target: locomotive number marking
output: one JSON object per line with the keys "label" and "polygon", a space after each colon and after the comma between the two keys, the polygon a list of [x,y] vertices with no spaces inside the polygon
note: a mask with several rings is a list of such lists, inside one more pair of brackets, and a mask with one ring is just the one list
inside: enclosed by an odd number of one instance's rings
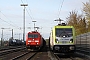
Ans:
{"label": "locomotive number marking", "polygon": [[62,43],[67,43],[67,41],[62,41]]}

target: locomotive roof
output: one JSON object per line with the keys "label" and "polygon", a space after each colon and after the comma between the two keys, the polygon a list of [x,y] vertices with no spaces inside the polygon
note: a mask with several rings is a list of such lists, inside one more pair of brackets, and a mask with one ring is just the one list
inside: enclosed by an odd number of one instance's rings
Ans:
{"label": "locomotive roof", "polygon": [[28,33],[39,33],[40,35],[40,33],[36,31],[32,31]]}
{"label": "locomotive roof", "polygon": [[54,26],[54,28],[73,28],[73,26]]}

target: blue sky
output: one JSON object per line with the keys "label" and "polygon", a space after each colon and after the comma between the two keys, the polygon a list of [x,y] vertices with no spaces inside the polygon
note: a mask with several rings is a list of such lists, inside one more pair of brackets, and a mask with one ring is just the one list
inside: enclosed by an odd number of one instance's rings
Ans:
{"label": "blue sky", "polygon": [[[19,38],[19,35],[17,34],[20,34],[20,39],[22,39],[22,34],[23,30],[22,32],[23,24],[23,7],[21,6],[20,5],[24,3],[24,4],[28,4],[28,6],[26,8],[26,15],[25,13],[26,18],[25,21],[26,19],[25,24],[26,22],[25,28],[26,26],[26,33],[33,30],[33,25],[34,25],[32,21],[34,20],[37,21],[36,24],[36,26],[40,27],[39,31],[43,36],[44,38],[48,38],[52,27],[56,25],[57,23],[58,22],[54,22],[54,20],[60,18],[64,20],[63,22],[65,22],[67,17],[68,15],[69,17],[69,12],[72,12],[70,11],[75,10],[79,12],[80,13],[82,13],[83,3],[81,2],[86,2],[89,0],[64,0],[63,4],[62,9],[61,6],[63,0],[11,0],[5,1],[7,0],[1,0],[0,3],[0,23],[1,21],[0,26],[0,28],[11,28],[9,29],[5,29],[3,30],[4,32],[4,38],[8,39],[11,35],[11,29],[15,29],[14,30],[14,38]],[[0,36],[1,38],[2,31],[2,29],[0,29]],[[32,29],[27,28],[29,27]],[[19,29],[20,27],[21,29],[21,30]],[[61,7],[61,10],[60,9]]]}

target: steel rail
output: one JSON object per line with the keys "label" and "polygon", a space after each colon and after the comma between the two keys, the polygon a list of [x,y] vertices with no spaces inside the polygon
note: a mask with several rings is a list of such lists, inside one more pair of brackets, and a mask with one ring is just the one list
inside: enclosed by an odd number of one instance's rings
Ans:
{"label": "steel rail", "polygon": [[24,56],[30,52],[26,52],[26,53],[20,55],[14,58],[10,59],[11,60],[15,60],[20,58]]}
{"label": "steel rail", "polygon": [[1,56],[14,52],[24,49],[26,48],[16,48],[18,49],[13,49],[2,51],[0,52],[0,56]]}
{"label": "steel rail", "polygon": [[33,58],[38,52],[35,52],[33,55],[26,59],[27,60],[29,60]]}
{"label": "steel rail", "polygon": [[28,56],[28,53],[30,57],[27,57],[25,60],[29,60],[33,58],[38,52],[36,52],[32,54],[31,54],[30,50],[29,52],[27,52],[16,57],[9,60],[17,60],[22,59],[23,60],[24,57],[27,56]]}

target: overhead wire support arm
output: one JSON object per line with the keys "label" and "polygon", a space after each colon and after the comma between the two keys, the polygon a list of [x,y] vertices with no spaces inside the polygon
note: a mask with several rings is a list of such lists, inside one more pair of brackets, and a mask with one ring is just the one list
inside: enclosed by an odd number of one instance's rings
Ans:
{"label": "overhead wire support arm", "polygon": [[57,10],[59,10],[58,13],[59,13],[58,16],[59,18],[61,11],[61,10],[63,6],[64,0],[63,0],[61,6],[60,5],[60,9]]}
{"label": "overhead wire support arm", "polygon": [[34,22],[34,32],[35,30],[35,22],[38,22],[36,21],[31,21]]}

